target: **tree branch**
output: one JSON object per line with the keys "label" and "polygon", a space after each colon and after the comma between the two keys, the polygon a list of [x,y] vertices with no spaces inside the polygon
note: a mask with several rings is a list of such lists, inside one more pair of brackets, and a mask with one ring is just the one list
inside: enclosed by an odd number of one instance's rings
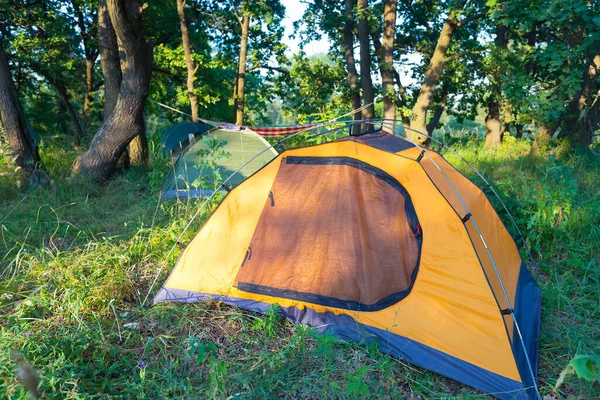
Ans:
{"label": "tree branch", "polygon": [[258,64],[260,65],[255,65],[248,68],[247,67],[246,73],[249,73],[256,70],[261,69],[265,69],[279,72],[286,75],[289,75],[289,71],[279,67],[274,67],[266,65]]}
{"label": "tree branch", "polygon": [[455,26],[460,27],[471,21],[479,19],[485,16],[487,14],[485,13],[480,13],[467,17],[457,22]]}
{"label": "tree branch", "polygon": [[467,55],[480,54],[484,52],[481,50],[475,50],[473,51],[468,51],[454,54],[448,57],[446,57],[443,61],[443,63],[446,63],[457,59],[462,57],[463,56]]}

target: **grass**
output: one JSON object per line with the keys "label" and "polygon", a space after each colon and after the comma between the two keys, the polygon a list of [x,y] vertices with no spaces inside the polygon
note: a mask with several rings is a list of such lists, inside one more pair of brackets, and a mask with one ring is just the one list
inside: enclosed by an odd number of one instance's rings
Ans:
{"label": "grass", "polygon": [[[141,305],[158,271],[161,285],[179,253],[179,247],[164,260],[200,204],[163,202],[158,199],[165,161],[153,151],[153,169],[131,169],[101,186],[69,180],[68,172],[76,151],[65,151],[64,143],[50,143],[42,155],[55,183],[49,188],[18,191],[8,179],[0,180],[0,391],[0,398],[28,398],[15,372],[20,362],[31,363],[40,373],[40,389],[46,398],[271,398],[275,397],[302,398],[488,398],[466,386],[390,357],[372,347],[343,342],[331,336],[318,334],[313,329],[281,320],[275,309],[263,316],[217,303]],[[600,354],[600,245],[600,166],[596,160],[571,155],[558,145],[545,159],[533,160],[527,157],[529,143],[509,139],[498,151],[487,151],[477,139],[456,138],[452,147],[494,181],[524,232],[540,267],[543,304],[539,375],[542,394],[550,393],[562,369],[575,354]],[[600,398],[600,386],[569,376],[556,395],[561,398]],[[209,205],[180,241],[187,243],[214,204]],[[448,153],[448,158],[466,172],[465,164]]]}

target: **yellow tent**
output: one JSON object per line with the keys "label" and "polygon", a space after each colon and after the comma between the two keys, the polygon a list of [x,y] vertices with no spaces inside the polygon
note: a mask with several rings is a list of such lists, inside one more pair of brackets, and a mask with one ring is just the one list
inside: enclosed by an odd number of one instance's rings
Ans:
{"label": "yellow tent", "polygon": [[310,324],[345,339],[367,342],[377,341],[383,351],[501,398],[537,398],[537,346],[540,318],[540,291],[521,259],[518,248],[484,194],[437,153],[417,147],[398,137],[377,131],[329,143],[285,151],[230,192],[186,248],[154,302],[216,300],[263,313],[274,303],[280,304],[283,315],[293,321]]}

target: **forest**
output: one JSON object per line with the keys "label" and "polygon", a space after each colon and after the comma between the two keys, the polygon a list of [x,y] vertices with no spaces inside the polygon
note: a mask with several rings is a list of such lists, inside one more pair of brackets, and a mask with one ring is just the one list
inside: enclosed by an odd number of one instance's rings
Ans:
{"label": "forest", "polygon": [[282,318],[276,304],[263,315],[216,302],[150,304],[188,244],[231,190],[216,165],[229,156],[221,143],[204,140],[209,149],[199,152],[200,170],[213,169],[212,180],[200,182],[216,193],[207,199],[190,197],[164,198],[163,189],[176,159],[164,150],[164,133],[182,121],[238,128],[307,127],[287,136],[265,138],[276,152],[326,143],[350,135],[360,135],[377,126],[424,149],[435,150],[483,191],[515,241],[542,294],[536,393],[542,399],[600,399],[600,2],[587,0],[222,0],[0,0],[0,377],[0,398],[372,398],[486,398],[502,396],[483,392],[386,353],[373,344],[355,343]]}

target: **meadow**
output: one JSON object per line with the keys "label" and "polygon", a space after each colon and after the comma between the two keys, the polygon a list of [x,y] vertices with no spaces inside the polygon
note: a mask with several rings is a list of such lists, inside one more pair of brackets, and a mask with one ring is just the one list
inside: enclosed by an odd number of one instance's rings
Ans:
{"label": "meadow", "polygon": [[[49,139],[41,154],[54,183],[44,188],[18,189],[7,170],[0,174],[0,398],[20,399],[29,397],[18,376],[19,365],[30,364],[38,371],[43,398],[307,398],[489,398],[470,388],[384,354],[375,347],[344,342],[301,325],[294,325],[280,318],[275,307],[264,316],[216,303],[150,305],[150,299],[169,273],[180,251],[177,241],[186,244],[217,203],[209,204],[179,240],[179,236],[201,204],[197,201],[162,201],[159,192],[168,163],[152,143],[151,167],[125,170],[102,186],[69,177],[70,166],[79,150],[56,139]],[[461,155],[493,182],[526,238],[538,268],[543,301],[539,375],[540,392],[545,398],[600,399],[600,384],[570,375],[554,390],[561,371],[577,354],[600,354],[600,163],[590,155],[573,155],[563,143],[556,143],[539,158],[529,157],[531,142],[507,137],[499,149],[486,150],[479,136],[458,135],[444,139]],[[462,160],[447,151],[443,154],[477,184],[482,184]],[[508,223],[506,213],[499,214]]]}

